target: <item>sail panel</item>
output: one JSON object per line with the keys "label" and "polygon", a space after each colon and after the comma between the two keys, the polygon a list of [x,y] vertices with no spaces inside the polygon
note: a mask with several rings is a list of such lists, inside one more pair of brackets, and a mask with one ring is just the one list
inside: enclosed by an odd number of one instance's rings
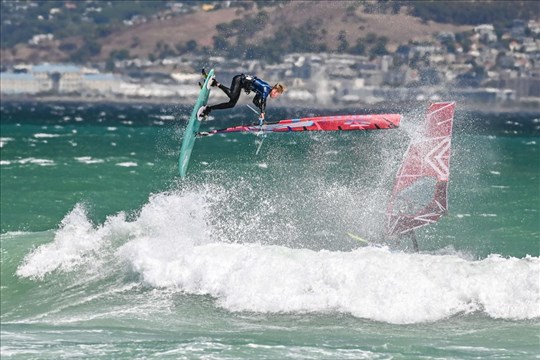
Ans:
{"label": "sail panel", "polygon": [[331,116],[302,118],[282,120],[278,122],[260,125],[256,124],[244,126],[238,126],[217,130],[213,130],[210,134],[220,133],[243,132],[282,132],[319,131],[359,131],[368,130],[391,129],[399,127],[401,120],[401,114],[377,114],[375,115],[345,115]]}
{"label": "sail panel", "polygon": [[418,228],[438,221],[447,211],[447,191],[449,176],[449,167],[451,152],[451,142],[455,102],[432,103],[428,109],[422,133],[412,139],[407,150],[401,167],[398,172],[387,211],[388,220],[387,227],[387,232],[389,236],[404,234]]}

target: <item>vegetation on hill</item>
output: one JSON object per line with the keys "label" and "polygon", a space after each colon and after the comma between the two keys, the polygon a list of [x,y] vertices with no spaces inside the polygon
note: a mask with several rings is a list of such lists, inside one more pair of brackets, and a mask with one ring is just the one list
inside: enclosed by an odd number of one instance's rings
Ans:
{"label": "vegetation on hill", "polygon": [[499,27],[508,27],[514,19],[530,19],[539,16],[539,6],[538,2],[529,0],[501,0],[451,1],[441,1],[431,0],[429,1],[408,1],[404,3],[411,8],[411,15],[418,17],[426,21],[430,20],[441,23],[450,23],[468,25],[475,25],[489,23]]}
{"label": "vegetation on hill", "polygon": [[138,16],[150,16],[166,9],[166,1],[113,1],[109,2],[97,1],[54,1],[2,1],[0,5],[2,20],[2,29],[0,36],[2,48],[10,48],[19,43],[26,43],[36,34],[53,34],[56,39],[64,39],[74,36],[82,36],[87,39],[99,39],[124,26],[123,21],[128,21]]}

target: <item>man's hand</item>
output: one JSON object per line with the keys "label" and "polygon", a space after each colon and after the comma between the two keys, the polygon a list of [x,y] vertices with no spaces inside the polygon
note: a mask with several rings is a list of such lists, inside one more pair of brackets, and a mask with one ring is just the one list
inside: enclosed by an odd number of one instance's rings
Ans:
{"label": "man's hand", "polygon": [[260,115],[260,119],[264,121],[265,117],[265,113],[263,111]]}

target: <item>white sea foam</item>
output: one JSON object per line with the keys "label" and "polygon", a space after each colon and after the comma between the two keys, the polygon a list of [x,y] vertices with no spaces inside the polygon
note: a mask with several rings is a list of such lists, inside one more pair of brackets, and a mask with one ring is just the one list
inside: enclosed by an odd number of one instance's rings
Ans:
{"label": "white sea foam", "polygon": [[84,208],[78,204],[63,220],[61,226],[52,243],[41,246],[26,256],[22,264],[17,271],[18,276],[34,278],[43,278],[46,274],[59,268],[63,270],[69,270],[83,262],[89,253],[99,248],[100,243],[99,238],[95,236],[96,232],[87,217]]}
{"label": "white sea foam", "polygon": [[20,277],[41,278],[56,271],[73,271],[81,265],[89,265],[105,257],[116,259],[116,264],[127,264],[147,286],[190,294],[212,296],[218,305],[230,311],[250,311],[264,313],[343,313],[362,318],[391,323],[415,323],[435,321],[459,314],[482,312],[494,318],[511,319],[531,319],[540,317],[540,261],[539,257],[509,258],[493,255],[481,260],[472,260],[453,253],[423,254],[395,252],[383,247],[366,247],[347,252],[323,250],[297,249],[275,245],[219,242],[212,224],[215,217],[211,210],[214,199],[227,195],[206,190],[198,192],[160,194],[152,196],[149,201],[131,221],[123,213],[112,217],[100,226],[93,226],[82,207],[78,206],[65,218],[52,243],[37,248],[27,256],[16,272]]}
{"label": "white sea foam", "polygon": [[59,137],[62,135],[58,134],[42,133],[37,133],[33,135],[36,138],[54,138]]}
{"label": "white sea foam", "polygon": [[0,148],[4,147],[8,142],[16,140],[14,138],[4,137],[0,137]]}
{"label": "white sea foam", "polygon": [[118,163],[115,165],[122,167],[135,167],[139,165],[135,162],[120,162],[122,163]]}
{"label": "white sea foam", "polygon": [[121,252],[148,284],[156,287],[175,288],[191,294],[207,294],[215,297],[220,305],[229,310],[279,313],[284,312],[341,312],[364,318],[392,323],[413,323],[439,320],[456,314],[483,311],[495,318],[524,319],[539,317],[539,258],[507,259],[493,256],[481,261],[470,261],[454,256],[442,256],[419,254],[393,253],[387,249],[370,247],[348,252],[315,251],[274,246],[238,244],[214,244],[198,246],[188,253],[183,252],[168,261],[151,251],[149,245],[131,243],[125,246]]}
{"label": "white sea foam", "polygon": [[[27,255],[17,270],[17,276],[40,279],[55,271],[70,271],[83,264],[94,263],[104,256],[108,256],[115,251],[114,244],[129,239],[128,244],[137,244],[149,241],[159,241],[161,247],[154,249],[167,260],[167,254],[174,256],[187,248],[200,244],[209,237],[205,220],[207,216],[203,198],[192,195],[180,196],[165,194],[160,194],[151,197],[149,203],[142,208],[135,221],[126,221],[126,214],[122,213],[109,217],[102,226],[94,226],[90,221],[83,205],[79,204],[63,219],[52,243],[40,246]],[[105,245],[112,245],[108,254],[100,253]]]}
{"label": "white sea foam", "polygon": [[158,116],[154,116],[162,120],[172,121],[175,120],[175,116],[171,115],[156,115]]}
{"label": "white sea foam", "polygon": [[28,158],[25,158],[17,160],[16,162],[23,165],[27,164],[31,164],[43,166],[51,166],[55,165],[55,161],[48,159],[40,159],[32,157]]}
{"label": "white sea foam", "polygon": [[86,156],[82,157],[76,157],[75,160],[85,164],[89,164],[104,163],[104,160],[102,159],[95,159],[89,156]]}

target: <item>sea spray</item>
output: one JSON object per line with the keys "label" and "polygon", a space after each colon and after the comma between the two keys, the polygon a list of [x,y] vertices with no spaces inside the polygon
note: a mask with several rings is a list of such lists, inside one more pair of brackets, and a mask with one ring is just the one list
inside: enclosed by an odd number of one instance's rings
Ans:
{"label": "sea spray", "polygon": [[101,242],[92,224],[88,219],[86,211],[81,204],[77,204],[71,212],[63,219],[52,243],[42,245],[26,256],[22,264],[17,270],[17,276],[34,278],[41,279],[47,274],[57,269],[67,271],[87,260],[90,254],[97,250],[101,246]]}
{"label": "sea spray", "polygon": [[204,243],[208,238],[205,209],[204,197],[198,193],[192,192],[185,195],[174,193],[164,193],[152,195],[146,205],[135,215],[135,219],[131,221],[126,213],[122,212],[108,217],[102,225],[94,225],[89,218],[87,210],[83,204],[78,204],[63,219],[51,243],[39,246],[27,255],[17,270],[17,276],[39,279],[56,270],[67,272],[85,264],[95,265],[103,261],[121,246],[130,241],[141,241],[145,239],[159,239],[163,246],[159,247],[154,247],[155,251],[172,254],[187,247]]}

